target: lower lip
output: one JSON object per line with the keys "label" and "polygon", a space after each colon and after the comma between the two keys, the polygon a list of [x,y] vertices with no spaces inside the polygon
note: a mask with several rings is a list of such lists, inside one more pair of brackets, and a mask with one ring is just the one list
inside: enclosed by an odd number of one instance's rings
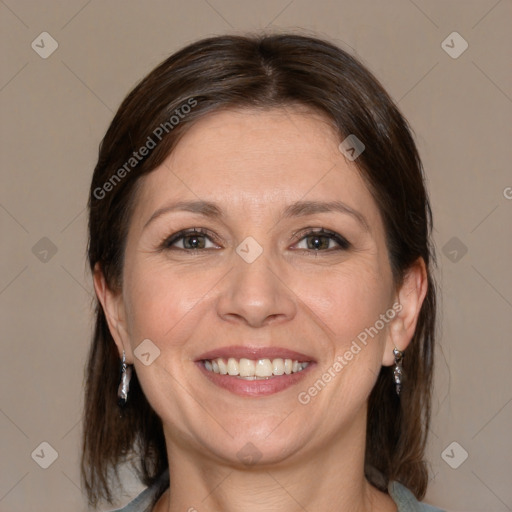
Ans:
{"label": "lower lip", "polygon": [[205,367],[203,361],[197,361],[196,364],[203,373],[212,383],[233,393],[242,396],[251,396],[255,397],[266,396],[282,391],[300,382],[314,365],[315,363],[311,362],[302,371],[286,375],[274,376],[267,379],[248,380],[234,376],[224,375],[208,371]]}

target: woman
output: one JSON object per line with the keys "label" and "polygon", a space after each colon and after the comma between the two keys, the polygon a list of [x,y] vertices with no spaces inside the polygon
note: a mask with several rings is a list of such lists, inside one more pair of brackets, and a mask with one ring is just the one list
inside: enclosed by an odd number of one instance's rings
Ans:
{"label": "woman", "polygon": [[125,98],[103,140],[90,191],[89,258],[98,300],[95,331],[87,371],[82,471],[91,506],[104,499],[113,504],[112,478],[121,462],[131,461],[148,489],[122,510],[163,512],[186,511],[427,511],[438,510],[420,503],[429,479],[423,455],[429,423],[435,323],[435,292],[432,279],[431,216],[419,157],[406,122],[376,79],[355,59],[326,41],[291,34],[262,37],[214,37],[188,46],[161,63]]}

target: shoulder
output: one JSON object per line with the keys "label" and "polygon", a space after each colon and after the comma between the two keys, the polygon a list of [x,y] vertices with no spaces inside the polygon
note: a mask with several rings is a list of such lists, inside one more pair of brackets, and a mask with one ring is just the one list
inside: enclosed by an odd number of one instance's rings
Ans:
{"label": "shoulder", "polygon": [[152,486],[147,488],[143,491],[133,500],[121,508],[110,511],[112,512],[151,512],[154,505],[161,495],[162,495],[169,485],[169,471],[167,469]]}
{"label": "shoulder", "polygon": [[398,512],[443,512],[442,510],[430,505],[418,502],[414,495],[407,487],[396,481],[391,481],[388,486],[388,491],[390,495],[395,502],[398,508]]}

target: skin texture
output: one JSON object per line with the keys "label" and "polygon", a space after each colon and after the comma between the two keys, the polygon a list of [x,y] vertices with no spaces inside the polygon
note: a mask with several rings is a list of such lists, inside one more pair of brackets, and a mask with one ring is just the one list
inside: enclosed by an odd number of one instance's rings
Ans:
{"label": "skin texture", "polygon": [[[122,291],[109,291],[98,266],[94,281],[117,346],[134,366],[147,398],[163,422],[171,474],[171,486],[156,505],[157,512],[192,511],[284,511],[307,510],[396,511],[393,501],[366,482],[363,471],[367,401],[381,366],[393,364],[393,346],[405,350],[412,337],[426,289],[425,267],[421,259],[411,268],[399,290],[393,282],[380,211],[355,166],[338,149],[340,139],[327,120],[317,114],[291,107],[261,111],[225,111],[207,115],[189,130],[163,165],[144,177],[130,226],[126,249]],[[282,347],[308,354],[316,363],[301,382],[283,391],[264,397],[242,397],[214,385],[199,371],[194,360],[208,350],[229,345],[241,345]],[[374,325],[380,316],[399,302],[401,309],[306,406],[296,397],[315,383],[349,348],[359,333]],[[338,211],[282,218],[283,208],[296,201],[340,201],[365,217],[365,223]],[[219,219],[186,211],[165,212],[148,222],[155,212],[174,201],[212,201],[223,211]],[[183,239],[170,248],[161,248],[162,242],[177,231],[202,227],[214,236],[201,239],[207,248],[183,252]],[[327,238],[323,249],[308,249],[306,234],[321,227],[339,233],[351,243],[347,250]],[[264,251],[252,264],[242,260],[235,248],[250,235]],[[160,356],[147,367],[132,352],[146,338],[160,349]],[[236,454],[250,441],[262,457],[253,465],[245,465]]]}

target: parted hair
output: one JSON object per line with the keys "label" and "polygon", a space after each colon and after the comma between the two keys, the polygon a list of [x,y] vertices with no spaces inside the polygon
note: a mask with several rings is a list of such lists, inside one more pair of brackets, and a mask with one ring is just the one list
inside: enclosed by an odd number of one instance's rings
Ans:
{"label": "parted hair", "polygon": [[[339,142],[354,134],[366,147],[355,163],[377,204],[384,223],[387,247],[396,287],[400,285],[406,272],[418,258],[423,258],[427,269],[428,290],[420,312],[414,336],[405,353],[403,364],[404,380],[400,397],[395,394],[392,367],[382,367],[368,402],[365,462],[366,479],[383,491],[390,480],[399,480],[420,499],[425,495],[428,478],[425,449],[430,418],[436,307],[436,295],[432,272],[435,259],[431,240],[432,216],[421,161],[408,124],[393,101],[377,80],[354,56],[326,40],[295,34],[218,36],[194,42],[170,56],[146,76],[122,102],[101,143],[90,189],[88,258],[91,271],[99,265],[111,290],[121,290],[123,283],[123,258],[126,239],[140,178],[162,164],[185,133],[194,123],[210,113],[226,108],[269,109],[298,104],[327,116],[339,134]],[[131,380],[129,401],[121,412],[116,402],[120,374],[119,355],[101,306],[96,299],[94,331],[86,368],[81,467],[82,479],[91,506],[97,507],[102,500],[113,503],[121,464],[130,461],[144,485],[153,484],[168,466],[162,422],[147,401],[134,372]]]}

